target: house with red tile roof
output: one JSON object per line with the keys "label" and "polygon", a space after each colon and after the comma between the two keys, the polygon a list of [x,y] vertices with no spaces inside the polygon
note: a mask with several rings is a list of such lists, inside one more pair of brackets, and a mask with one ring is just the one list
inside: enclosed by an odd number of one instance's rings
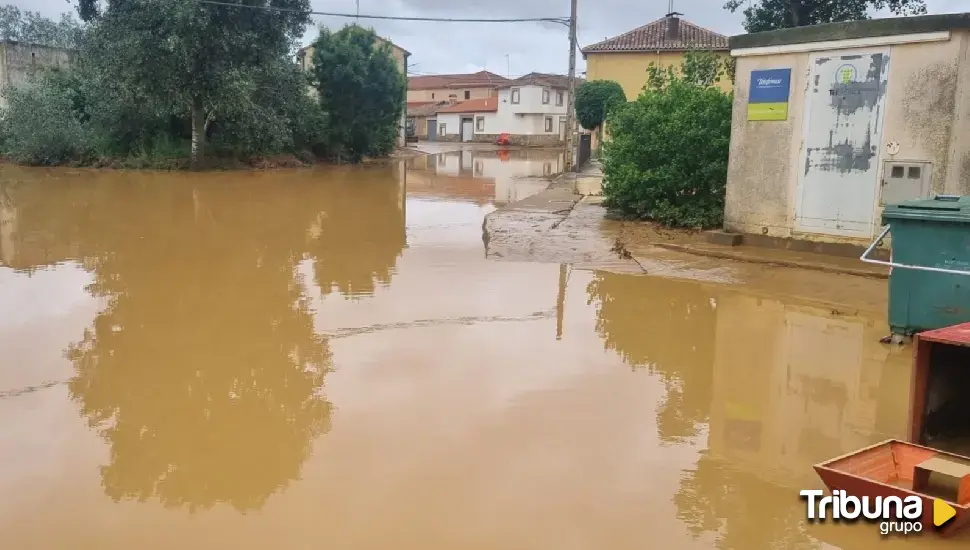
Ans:
{"label": "house with red tile roof", "polygon": [[541,73],[531,73],[520,78],[508,81],[497,88],[495,96],[458,102],[438,108],[434,124],[436,132],[432,135],[429,123],[429,138],[443,141],[494,142],[503,134],[508,134],[511,144],[529,146],[553,146],[561,144],[565,140],[567,104],[570,100],[568,90],[568,77]]}
{"label": "house with red tile roof", "polygon": [[408,77],[408,102],[426,102],[435,101],[440,102],[473,100],[496,96],[498,88],[509,82],[509,79],[485,70],[474,73],[463,74],[422,75]]}
{"label": "house with red tile roof", "polygon": [[[647,80],[647,67],[652,63],[662,67],[672,66],[679,68],[686,52],[692,50],[704,50],[713,51],[727,58],[731,57],[727,37],[681,18],[679,13],[671,13],[666,16],[622,34],[582,48],[582,53],[587,65],[587,79],[592,80],[612,80],[618,82],[623,88],[628,100],[634,100],[640,93]],[[733,90],[733,83],[725,76],[719,84],[724,91]]]}

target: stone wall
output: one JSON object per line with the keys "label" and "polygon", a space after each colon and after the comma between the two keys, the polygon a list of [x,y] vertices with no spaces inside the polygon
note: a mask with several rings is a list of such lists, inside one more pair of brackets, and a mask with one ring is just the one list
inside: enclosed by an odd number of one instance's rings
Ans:
{"label": "stone wall", "polygon": [[[45,68],[68,68],[74,61],[75,53],[70,50],[12,41],[0,42],[0,92],[12,86],[17,86],[26,83],[30,75]],[[0,97],[0,108],[5,108],[7,103],[5,98]]]}
{"label": "stone wall", "polygon": [[[560,139],[558,134],[536,135],[525,135],[509,134],[510,145],[516,146],[533,147],[550,147],[561,146],[565,143]],[[495,143],[501,134],[474,134],[472,142],[479,143]]]}

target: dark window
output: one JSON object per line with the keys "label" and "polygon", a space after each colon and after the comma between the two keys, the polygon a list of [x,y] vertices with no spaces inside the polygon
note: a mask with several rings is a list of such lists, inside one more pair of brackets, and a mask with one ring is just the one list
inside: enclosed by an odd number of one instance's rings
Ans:
{"label": "dark window", "polygon": [[433,92],[431,95],[432,100],[433,99],[435,99],[435,95]]}
{"label": "dark window", "polygon": [[551,117],[545,117],[545,131],[548,132],[552,132],[553,130],[553,118]]}
{"label": "dark window", "polygon": [[466,90],[464,93],[464,98],[465,100],[469,100],[470,98],[470,91]]}
{"label": "dark window", "polygon": [[891,176],[893,178],[903,178],[904,176],[904,167],[902,166],[894,166],[892,167]]}
{"label": "dark window", "polygon": [[911,179],[919,179],[921,170],[919,166],[912,166],[908,168],[908,177]]}
{"label": "dark window", "polygon": [[562,91],[558,91],[556,95],[556,105],[561,107],[564,103],[564,94]]}

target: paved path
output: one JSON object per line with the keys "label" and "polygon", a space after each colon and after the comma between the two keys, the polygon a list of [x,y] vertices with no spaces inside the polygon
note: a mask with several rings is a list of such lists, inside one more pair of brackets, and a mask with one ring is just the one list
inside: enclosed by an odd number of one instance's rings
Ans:
{"label": "paved path", "polygon": [[[669,233],[654,229],[656,243],[646,239],[631,239],[629,228],[650,227],[645,224],[633,224],[607,220],[599,196],[579,192],[580,183],[589,176],[583,172],[560,177],[549,189],[526,199],[512,203],[486,216],[483,226],[483,238],[488,259],[572,264],[574,268],[686,279],[718,285],[743,285],[749,291],[771,296],[781,295],[831,307],[833,312],[881,311],[885,308],[886,281],[841,273],[834,270],[804,269],[795,264],[714,257],[689,250],[675,250],[660,241],[670,238]],[[593,187],[584,187],[582,191],[593,191]]]}

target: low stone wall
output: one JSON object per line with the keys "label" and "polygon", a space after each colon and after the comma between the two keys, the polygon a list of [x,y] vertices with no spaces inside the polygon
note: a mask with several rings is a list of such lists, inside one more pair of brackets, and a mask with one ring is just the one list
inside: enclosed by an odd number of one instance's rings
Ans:
{"label": "low stone wall", "polygon": [[452,134],[440,135],[440,134],[436,137],[436,141],[443,142],[460,142],[460,136],[457,134]]}
{"label": "low stone wall", "polygon": [[[562,141],[557,134],[537,135],[525,135],[511,134],[509,137],[509,144],[514,146],[535,147],[551,147],[564,145]],[[495,143],[501,134],[475,134],[472,138],[472,142],[477,143]]]}

